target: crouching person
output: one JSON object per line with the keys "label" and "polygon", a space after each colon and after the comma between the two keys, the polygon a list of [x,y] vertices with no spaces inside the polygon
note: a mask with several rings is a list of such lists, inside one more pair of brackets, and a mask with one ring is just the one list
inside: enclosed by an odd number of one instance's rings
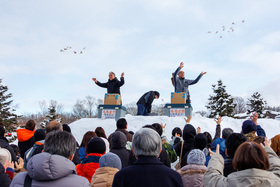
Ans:
{"label": "crouching person", "polygon": [[181,176],[175,171],[169,168],[159,161],[158,157],[160,153],[162,148],[162,144],[161,139],[158,133],[154,130],[147,128],[142,128],[134,134],[132,142],[132,150],[137,159],[135,163],[123,169],[116,173],[113,183],[113,187],[125,187],[129,186],[138,187],[149,186],[172,187],[183,187]]}
{"label": "crouching person", "polygon": [[91,182],[91,186],[94,187],[94,186],[103,187],[111,187],[112,185],[115,174],[120,170],[121,170],[122,166],[121,160],[118,155],[114,154],[115,153],[108,152],[101,157],[99,161],[99,167],[96,171],[92,178]]}
{"label": "crouching person", "polygon": [[44,152],[33,156],[29,161],[27,165],[27,172],[18,173],[12,181],[10,187],[31,186],[65,186],[70,187],[85,186],[89,186],[89,183],[87,179],[76,174],[76,168],[75,164],[71,160],[73,159],[76,148],[76,142],[74,138],[71,134],[67,132],[58,131],[54,131],[47,134],[44,145]]}

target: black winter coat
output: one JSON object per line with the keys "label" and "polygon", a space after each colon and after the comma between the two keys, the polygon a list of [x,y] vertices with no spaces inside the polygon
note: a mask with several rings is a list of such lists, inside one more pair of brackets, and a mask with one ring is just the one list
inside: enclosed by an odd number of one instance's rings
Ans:
{"label": "black winter coat", "polygon": [[[183,162],[183,160],[184,156],[190,152],[194,147],[194,138],[196,134],[196,129],[190,124],[186,124],[183,130],[183,138],[184,142],[183,147],[182,158],[181,167],[185,166],[186,164],[185,158]],[[174,148],[176,152],[177,155],[180,156],[181,150],[182,142],[178,142],[177,144],[174,144]]]}
{"label": "black winter coat", "polygon": [[25,152],[32,147],[33,147],[34,143],[36,142],[34,136],[29,139],[29,140],[22,142],[19,141],[18,144],[18,146],[20,150],[20,155],[23,159],[24,158]]}
{"label": "black winter coat", "polygon": [[226,177],[230,174],[237,171],[237,170],[234,169],[232,163],[232,159],[228,158],[227,158],[225,159],[224,160],[224,176]]}
{"label": "black winter coat", "polygon": [[127,141],[126,135],[123,132],[117,131],[111,135],[110,142],[110,144],[111,150],[109,151],[117,155],[118,155],[121,160],[122,164],[122,168],[123,168],[129,165],[129,157],[131,153],[131,151],[126,149],[126,145]]}
{"label": "black winter coat", "polygon": [[5,137],[1,136],[0,137],[0,147],[3,148],[7,149],[11,154],[12,161],[17,161],[16,155],[13,148],[10,146],[8,141]]}
{"label": "black winter coat", "polygon": [[150,156],[140,156],[133,165],[124,168],[115,174],[115,175],[112,187],[131,187],[129,186],[138,187],[144,187],[142,186],[149,187],[183,187],[183,183],[180,174],[175,171],[167,167],[160,162],[156,157]]}
{"label": "black winter coat", "polygon": [[1,163],[0,164],[0,186],[3,187],[9,187],[11,182],[11,180],[7,174],[5,173],[5,169]]}
{"label": "black winter coat", "polygon": [[[166,166],[170,168],[171,166],[170,159],[164,147],[162,147],[162,151],[159,156],[158,159],[158,160],[164,164]],[[135,156],[132,154],[132,151],[129,158],[129,165],[132,165],[136,160]]]}
{"label": "black winter coat", "polygon": [[141,104],[144,105],[148,112],[149,113],[151,112],[151,108],[153,101],[155,97],[155,93],[154,91],[151,91],[147,92],[143,95],[141,97],[138,101],[137,104]]}
{"label": "black winter coat", "polygon": [[120,87],[124,85],[125,81],[124,83],[124,78],[122,77],[121,76],[120,81],[116,78],[115,78],[112,80],[109,79],[107,83],[100,83],[98,80],[96,84],[101,87],[106,88],[107,88],[107,93],[118,94],[120,94]]}

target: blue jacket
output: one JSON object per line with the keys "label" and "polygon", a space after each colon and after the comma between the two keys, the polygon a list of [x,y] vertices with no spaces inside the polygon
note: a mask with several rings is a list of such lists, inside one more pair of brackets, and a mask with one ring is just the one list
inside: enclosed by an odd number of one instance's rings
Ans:
{"label": "blue jacket", "polygon": [[113,183],[112,187],[131,187],[129,186],[138,187],[152,187],[150,186],[157,187],[183,187],[183,183],[180,175],[176,171],[169,168],[162,164],[156,157],[152,156],[140,156],[136,162],[132,165],[125,168],[116,173]]}
{"label": "blue jacket", "polygon": [[81,162],[85,161],[86,158],[85,147],[80,147],[78,151],[79,153],[79,155]]}
{"label": "blue jacket", "polygon": [[266,137],[266,134],[263,128],[259,125],[257,125],[257,135],[259,136]]}
{"label": "blue jacket", "polygon": [[187,100],[190,100],[190,96],[188,88],[190,85],[194,85],[195,84],[200,80],[203,75],[201,73],[195,80],[191,80],[183,78],[183,79],[178,76],[179,72],[181,69],[179,66],[174,73],[173,76],[175,92],[185,92],[187,96]]}

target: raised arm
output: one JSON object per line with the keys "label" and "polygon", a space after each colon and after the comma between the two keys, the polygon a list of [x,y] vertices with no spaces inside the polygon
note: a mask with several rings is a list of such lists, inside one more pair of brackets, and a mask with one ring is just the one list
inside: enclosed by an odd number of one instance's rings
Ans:
{"label": "raised arm", "polygon": [[216,126],[216,130],[215,135],[213,139],[220,138],[221,134],[221,125],[220,127],[221,123],[222,120],[220,115],[218,118],[219,119],[214,119],[214,121],[215,121],[217,125]]}
{"label": "raised arm", "polygon": [[205,187],[206,186],[227,186],[227,178],[223,176],[224,162],[224,161],[223,157],[219,154],[219,150],[220,146],[218,145],[216,149],[216,153],[214,153],[210,150],[209,149],[211,157],[211,158],[208,165],[206,173],[204,175],[204,179],[203,179]]}
{"label": "raised arm", "polygon": [[124,71],[121,75],[120,82],[119,80],[118,84],[120,87],[124,85],[125,81],[124,80]]}
{"label": "raised arm", "polygon": [[257,135],[259,136],[266,137],[266,134],[264,130],[258,123],[258,116],[257,112],[254,112],[253,115],[254,116],[249,118],[256,124],[257,128]]}
{"label": "raised arm", "polygon": [[175,71],[172,75],[174,83],[175,86],[176,83],[177,78],[176,80],[176,78],[178,75],[180,71],[184,66],[184,63],[182,62],[181,61],[180,65]]}
{"label": "raised arm", "polygon": [[185,81],[189,84],[187,85],[193,85],[197,83],[202,77],[205,73],[206,75],[206,72],[203,72],[200,74],[199,75],[195,80],[187,80]]}
{"label": "raised arm", "polygon": [[264,148],[268,155],[270,166],[269,171],[271,171],[280,178],[280,160],[276,153],[275,153],[271,147],[271,140],[268,140],[266,136],[264,144],[261,144],[263,148]]}
{"label": "raised arm", "polygon": [[92,78],[93,81],[99,86],[105,88],[107,88],[107,83],[100,83],[99,80],[98,82],[96,78]]}

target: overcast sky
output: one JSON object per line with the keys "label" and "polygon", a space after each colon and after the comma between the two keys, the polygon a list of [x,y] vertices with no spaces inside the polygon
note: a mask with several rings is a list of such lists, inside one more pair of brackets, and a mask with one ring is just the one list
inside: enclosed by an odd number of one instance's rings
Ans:
{"label": "overcast sky", "polygon": [[[107,82],[109,71],[114,71],[118,78],[124,71],[126,84],[121,89],[123,104],[134,102],[144,93],[150,90],[158,90],[161,94],[161,99],[157,100],[156,104],[170,102],[170,94],[173,90],[170,79],[172,74],[182,60],[185,64],[184,70],[187,79],[195,79],[202,70],[208,72],[197,84],[190,87],[192,104],[195,110],[206,110],[205,105],[209,96],[212,92],[212,84],[216,84],[218,79],[222,79],[229,93],[233,96],[249,97],[254,91],[259,91],[270,106],[280,106],[280,63],[280,25],[279,0],[237,0],[233,1],[215,0],[210,1],[200,0],[105,0],[101,1],[89,0],[74,1],[70,0],[49,1],[27,0],[1,0],[0,5],[0,77],[9,88],[9,92],[13,94],[14,104],[20,104],[17,113],[32,112],[40,111],[38,101],[52,99],[64,104],[64,111],[70,111],[77,99],[81,99],[88,95],[103,99],[106,90],[95,85],[91,78],[95,77],[101,82]],[[71,45],[71,49],[60,53],[60,49]],[[73,52],[82,50],[84,54],[74,54]],[[226,26],[224,32],[222,26]]]}

